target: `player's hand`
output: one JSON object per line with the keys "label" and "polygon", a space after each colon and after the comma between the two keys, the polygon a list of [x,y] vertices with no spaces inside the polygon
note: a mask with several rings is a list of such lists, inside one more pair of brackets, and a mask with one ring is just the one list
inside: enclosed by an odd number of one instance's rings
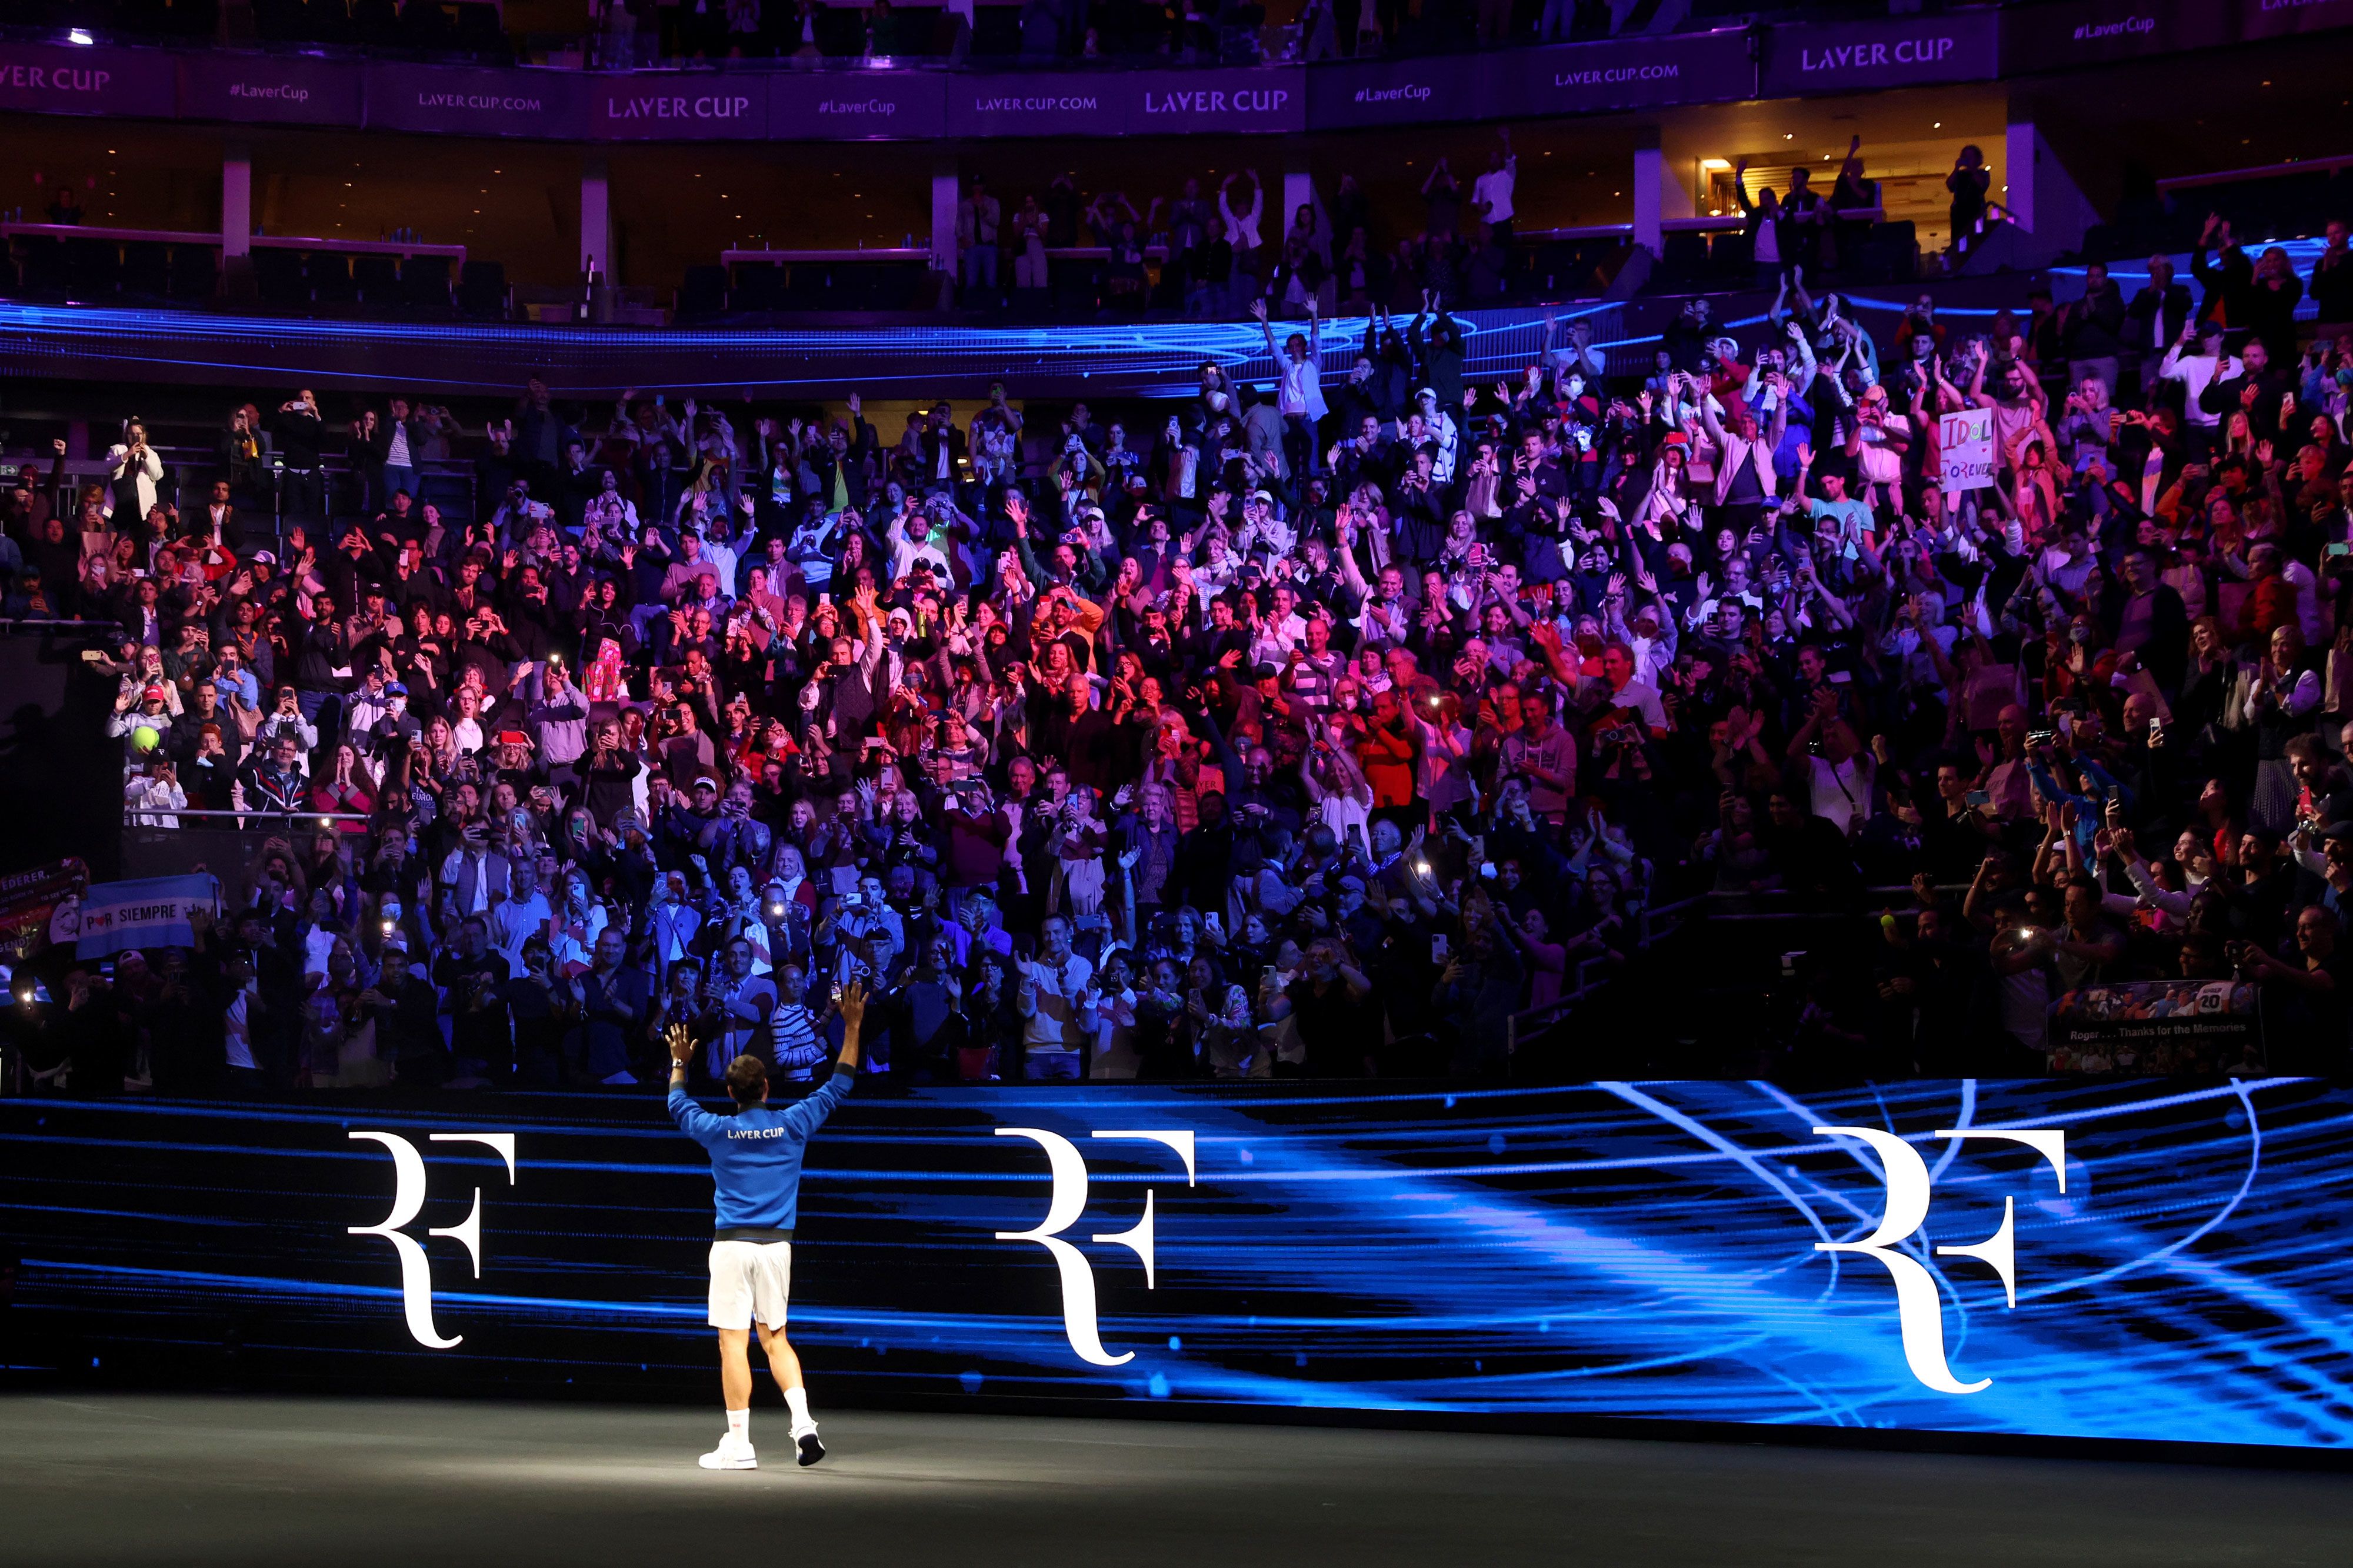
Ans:
{"label": "player's hand", "polygon": [[682,1023],[671,1024],[666,1034],[666,1040],[673,1065],[681,1068],[686,1066],[691,1058],[693,1048],[689,1028]]}
{"label": "player's hand", "polygon": [[857,1029],[860,1026],[867,998],[863,980],[853,979],[838,991],[835,1000],[835,1006],[848,1029]]}

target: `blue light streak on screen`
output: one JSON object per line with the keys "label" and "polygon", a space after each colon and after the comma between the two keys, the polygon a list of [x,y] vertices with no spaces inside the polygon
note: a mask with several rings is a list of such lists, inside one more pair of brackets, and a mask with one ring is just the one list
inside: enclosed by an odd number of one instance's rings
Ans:
{"label": "blue light streak on screen", "polygon": [[[849,1398],[860,1382],[986,1399],[997,1392],[1400,1411],[1651,1418],[2323,1447],[2353,1445],[2353,1093],[2295,1080],[2234,1084],[1932,1083],[1808,1093],[1754,1084],[1626,1083],[1391,1099],[1143,1087],[852,1100],[811,1147],[792,1328],[815,1376]],[[19,1316],[58,1313],[132,1337],[233,1310],[266,1323],[280,1351],[502,1379],[536,1362],[620,1373],[700,1361],[709,1176],[649,1103],[553,1094],[472,1103],[455,1112],[13,1102],[0,1110],[0,1240],[25,1258]],[[432,1148],[427,1225],[448,1224],[482,1185],[485,1271],[474,1281],[451,1243],[433,1242],[438,1322],[464,1346],[425,1353],[405,1335],[391,1249],[343,1230],[381,1218],[389,1173],[343,1134],[365,1127],[517,1130],[522,1171],[511,1190],[495,1157]],[[1872,1259],[1813,1249],[1872,1233],[1885,1199],[1872,1152],[1812,1127],[1885,1127],[1919,1148],[1935,1178],[1927,1222],[1903,1247],[1936,1279],[1947,1362],[1977,1394],[1933,1393],[1906,1365],[1889,1272]],[[1134,1359],[1110,1370],[1081,1363],[1063,1333],[1058,1273],[1041,1247],[993,1238],[1039,1223],[1050,1194],[1041,1151],[996,1127],[1033,1125],[1071,1137],[1092,1167],[1089,1205],[1069,1233],[1095,1268],[1103,1344]],[[1946,1128],[2063,1129],[2067,1191],[2031,1149],[1933,1137]],[[1935,1247],[1983,1242],[1999,1225],[2014,1200],[2017,1307],[1987,1265]],[[1088,1239],[1133,1226],[1153,1189],[1158,1288],[1147,1291],[1134,1254]],[[1165,1147],[1090,1139],[1095,1130],[1191,1130],[1199,1184]]]}
{"label": "blue light streak on screen", "polygon": [[[834,395],[852,382],[869,391],[937,388],[944,377],[1018,375],[1027,368],[1103,377],[1108,395],[1174,399],[1196,395],[1199,363],[1213,360],[1240,378],[1265,382],[1276,374],[1258,322],[1164,322],[1121,325],[631,328],[481,323],[353,322],[87,305],[34,305],[0,301],[0,333],[28,371],[53,358],[299,381],[359,344],[442,351],[432,377],[438,385],[511,393],[523,366],[570,365],[588,391],[605,375],[612,391],[689,393],[715,382],[760,393]],[[1540,353],[1546,332],[1541,310],[1519,309],[1453,312],[1464,336],[1466,378],[1518,373]],[[1356,316],[1324,322],[1325,380],[1342,381],[1369,322]],[[725,354],[725,366],[684,382],[648,380],[646,355],[652,352]],[[1590,318],[1606,337],[1622,307],[1606,301],[1556,308],[1559,322]],[[1275,322],[1278,339],[1303,323]]]}

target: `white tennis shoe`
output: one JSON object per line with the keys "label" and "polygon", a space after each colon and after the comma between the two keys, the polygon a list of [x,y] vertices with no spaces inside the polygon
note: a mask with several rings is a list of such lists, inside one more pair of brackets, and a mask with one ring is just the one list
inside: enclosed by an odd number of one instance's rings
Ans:
{"label": "white tennis shoe", "polygon": [[754,1449],[749,1442],[730,1433],[723,1436],[715,1449],[700,1457],[699,1463],[702,1468],[718,1470],[755,1469],[757,1466]]}

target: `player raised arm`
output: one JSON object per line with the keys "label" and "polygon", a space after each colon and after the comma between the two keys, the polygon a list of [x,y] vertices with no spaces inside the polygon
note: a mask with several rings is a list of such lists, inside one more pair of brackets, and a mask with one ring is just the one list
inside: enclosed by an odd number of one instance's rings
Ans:
{"label": "player raised arm", "polygon": [[835,1071],[856,1071],[859,1063],[862,1018],[867,998],[863,981],[852,980],[839,992],[835,1005],[845,1025],[842,1043]]}

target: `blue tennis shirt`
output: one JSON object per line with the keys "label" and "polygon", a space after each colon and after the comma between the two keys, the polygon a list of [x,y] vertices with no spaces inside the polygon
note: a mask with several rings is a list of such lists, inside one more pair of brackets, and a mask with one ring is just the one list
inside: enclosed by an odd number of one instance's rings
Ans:
{"label": "blue tennis shirt", "polygon": [[723,1230],[740,1228],[791,1229],[796,1223],[798,1187],[807,1142],[849,1093],[856,1077],[853,1069],[839,1069],[816,1091],[781,1109],[765,1104],[720,1117],[703,1110],[681,1088],[670,1088],[667,1106],[682,1131],[709,1152],[716,1192],[716,1226]]}

